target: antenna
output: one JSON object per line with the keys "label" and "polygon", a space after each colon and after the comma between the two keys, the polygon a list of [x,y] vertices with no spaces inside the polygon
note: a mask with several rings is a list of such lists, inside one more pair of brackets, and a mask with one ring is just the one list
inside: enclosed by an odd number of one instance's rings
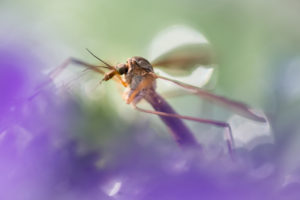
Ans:
{"label": "antenna", "polygon": [[110,65],[106,62],[98,57],[94,54],[87,48],[85,49],[93,56],[101,62],[106,65],[108,69],[114,69],[114,67]]}

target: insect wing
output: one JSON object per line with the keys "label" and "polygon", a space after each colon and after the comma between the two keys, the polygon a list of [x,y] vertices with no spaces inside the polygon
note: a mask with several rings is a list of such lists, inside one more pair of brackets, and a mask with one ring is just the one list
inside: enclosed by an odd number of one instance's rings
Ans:
{"label": "insect wing", "polygon": [[213,60],[212,51],[209,45],[191,44],[186,44],[188,45],[181,46],[176,48],[171,51],[167,52],[159,57],[153,61],[152,60],[152,64],[154,67],[158,67],[172,75],[177,76],[187,75],[192,73],[194,70],[200,66],[210,66],[213,64]]}
{"label": "insect wing", "polygon": [[237,101],[231,100],[225,97],[219,96],[191,85],[187,84],[171,79],[162,76],[156,75],[157,77],[158,78],[169,81],[177,85],[178,85],[194,94],[199,96],[207,100],[225,107],[231,110],[240,115],[258,122],[266,122],[265,118],[255,113],[250,107],[243,103]]}
{"label": "insect wing", "polygon": [[[98,66],[92,65],[77,59],[73,58],[69,58],[61,65],[57,67],[48,74],[49,79],[46,81],[45,81],[37,86],[34,92],[29,98],[30,99],[34,98],[39,93],[48,86],[52,84],[66,69],[68,67],[72,64],[77,65],[81,67],[85,70],[89,70],[95,72],[99,74],[104,75],[105,72],[101,69],[99,69],[103,66]],[[75,80],[73,77],[72,81],[68,81],[67,85],[70,85],[70,83],[80,78],[84,74],[80,74],[82,75],[76,77]]]}
{"label": "insect wing", "polygon": [[180,76],[189,74],[196,68],[200,66],[210,66],[214,63],[213,54],[211,46],[206,38],[202,34],[195,30],[191,28],[184,26],[173,26],[163,31],[156,36],[152,42],[149,49],[149,59],[154,67],[158,67],[162,69],[172,75],[180,75]]}

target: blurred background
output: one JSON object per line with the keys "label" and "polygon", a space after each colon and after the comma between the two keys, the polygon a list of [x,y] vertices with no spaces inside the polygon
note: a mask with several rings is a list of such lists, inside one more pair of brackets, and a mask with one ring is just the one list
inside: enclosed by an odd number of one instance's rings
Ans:
{"label": "blurred background", "polygon": [[[117,1],[95,0],[11,1],[1,0],[0,5],[0,109],[0,150],[1,168],[0,195],[5,199],[148,199],[152,196],[163,199],[178,199],[189,194],[190,199],[196,199],[200,195],[210,195],[196,188],[210,180],[206,190],[212,191],[217,188],[220,193],[235,197],[238,193],[230,195],[233,190],[222,189],[221,179],[225,182],[236,173],[248,174],[242,190],[253,194],[251,187],[258,182],[269,186],[277,192],[269,192],[264,199],[276,196],[283,199],[294,199],[300,182],[300,161],[297,156],[299,152],[300,114],[300,36],[300,2],[295,0],[281,1],[235,0],[215,1],[202,0],[172,1]],[[181,114],[227,121],[233,126],[233,133],[237,141],[236,151],[242,160],[236,168],[229,163],[229,170],[218,172],[222,176],[202,177],[209,168],[189,168],[190,157],[182,154],[170,136],[167,129],[159,118],[135,111],[122,100],[120,87],[112,81],[97,85],[102,76],[84,71],[76,66],[68,68],[55,84],[50,81],[50,85],[28,102],[26,99],[34,93],[39,84],[48,80],[47,73],[65,61],[68,57],[74,57],[93,64],[99,64],[84,48],[88,48],[98,56],[113,65],[125,62],[127,58],[134,56],[148,57],[151,45],[161,32],[175,26],[183,27],[203,35],[209,42],[216,56],[217,66],[206,87],[213,92],[248,104],[266,115],[268,123],[261,125],[239,117],[229,111],[192,96],[175,97],[168,100],[175,109]],[[197,139],[208,148],[207,166],[215,166],[221,157],[226,157],[226,148],[221,129],[187,122]],[[184,191],[178,195],[171,192],[171,186],[162,191],[154,187],[159,179],[149,178],[159,174],[177,186],[189,180],[184,178],[173,180],[174,176],[163,171],[172,165],[200,178],[191,182],[191,191]],[[248,175],[253,172],[256,178],[250,181]],[[229,181],[229,188],[233,188],[236,184]],[[257,191],[261,195],[264,191]]]}

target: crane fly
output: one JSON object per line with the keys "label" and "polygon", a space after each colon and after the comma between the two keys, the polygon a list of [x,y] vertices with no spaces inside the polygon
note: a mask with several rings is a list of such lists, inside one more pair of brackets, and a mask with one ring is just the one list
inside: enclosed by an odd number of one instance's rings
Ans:
{"label": "crane fly", "polygon": [[[58,76],[71,64],[82,66],[85,70],[89,70],[99,74],[103,77],[100,83],[105,81],[114,80],[125,88],[122,96],[124,101],[138,111],[155,115],[158,115],[168,128],[173,137],[179,146],[183,147],[194,146],[200,147],[201,146],[196,140],[193,133],[189,129],[182,120],[187,120],[219,127],[226,129],[225,135],[228,151],[232,156],[234,144],[231,127],[229,123],[221,121],[181,115],[177,113],[161,95],[156,92],[156,80],[160,79],[172,83],[189,92],[211,102],[227,108],[236,113],[249,119],[259,122],[266,122],[265,118],[255,113],[250,107],[243,103],[226,98],[212,93],[195,86],[164,76],[162,76],[154,72],[154,67],[159,67],[162,69],[170,69],[175,73],[179,71],[181,74],[192,70],[195,66],[213,64],[213,52],[205,37],[193,30],[186,27],[179,26],[172,28],[156,39],[154,43],[160,46],[153,51],[156,56],[150,63],[146,58],[135,56],[127,59],[125,63],[115,65],[111,65],[100,58],[87,49],[88,52],[100,61],[103,65],[93,65],[75,58],[69,58],[64,63],[53,70],[49,75],[50,79],[42,84],[37,88],[37,92],[32,95],[30,99],[35,97],[43,87],[47,86],[54,79]],[[152,106],[153,110],[150,110],[139,107],[138,104],[141,100],[145,100]],[[161,47],[163,43],[174,44],[179,41],[180,46],[167,47],[167,51]]]}
{"label": "crane fly", "polygon": [[[125,63],[118,64],[114,66],[109,64],[88,50],[96,58],[105,65],[93,65],[75,58],[70,58],[50,73],[50,78],[55,79],[68,65],[73,64],[78,65],[102,75],[103,77],[101,82],[105,81],[114,80],[122,85],[125,89],[123,93],[123,99],[127,104],[131,104],[133,108],[141,112],[158,115],[168,128],[173,137],[179,146],[200,146],[192,133],[182,120],[188,120],[206,124],[226,129],[225,136],[229,153],[232,154],[234,142],[230,125],[226,122],[209,119],[205,119],[197,117],[186,116],[178,114],[176,112],[167,102],[163,97],[156,92],[156,80],[161,79],[172,83],[196,95],[220,105],[226,107],[240,115],[255,121],[262,122],[266,122],[266,119],[252,111],[250,107],[243,103],[219,96],[194,86],[172,79],[159,75],[154,72],[153,66],[161,66],[163,62],[167,66],[172,65],[172,62],[178,64],[179,59],[169,59],[151,63],[145,58],[136,56],[127,59]],[[181,58],[188,63],[199,63],[202,57],[193,56]],[[154,109],[150,110],[139,107],[138,104],[142,99],[146,100]]]}

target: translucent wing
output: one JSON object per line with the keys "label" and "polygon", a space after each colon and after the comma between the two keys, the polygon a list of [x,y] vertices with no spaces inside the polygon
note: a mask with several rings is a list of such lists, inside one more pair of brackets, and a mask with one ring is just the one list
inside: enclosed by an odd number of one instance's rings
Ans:
{"label": "translucent wing", "polygon": [[[61,65],[57,67],[48,74],[49,79],[46,81],[38,85],[34,92],[28,99],[32,99],[36,96],[44,89],[52,83],[70,64],[74,64],[82,67],[86,70],[90,70],[100,74],[103,75],[105,74],[105,70],[104,72],[101,68],[107,68],[104,66],[100,66],[92,65],[77,59],[73,58],[69,58]],[[78,76],[76,79],[79,78]]]}
{"label": "translucent wing", "polygon": [[154,67],[158,67],[166,71],[170,74],[175,75],[184,75],[189,74],[194,71],[197,67],[202,66],[211,66],[211,64],[213,64],[212,52],[209,46],[209,45],[190,44],[186,44],[186,45],[181,46],[174,49],[162,55],[153,61],[152,60],[152,64]]}
{"label": "translucent wing", "polygon": [[164,70],[173,75],[184,75],[189,74],[196,68],[200,66],[211,66],[213,63],[213,53],[210,45],[206,38],[202,34],[195,30],[191,28],[184,26],[173,26],[158,34],[154,39],[151,44],[149,50],[149,59],[153,66],[162,68]]}
{"label": "translucent wing", "polygon": [[165,80],[169,81],[184,88],[185,89],[205,99],[218,104],[227,108],[228,108],[233,111],[240,115],[258,122],[266,122],[266,119],[263,117],[254,112],[250,107],[243,103],[237,101],[231,100],[225,97],[219,96],[201,89],[197,87],[187,84],[171,79],[157,75],[155,77]]}

